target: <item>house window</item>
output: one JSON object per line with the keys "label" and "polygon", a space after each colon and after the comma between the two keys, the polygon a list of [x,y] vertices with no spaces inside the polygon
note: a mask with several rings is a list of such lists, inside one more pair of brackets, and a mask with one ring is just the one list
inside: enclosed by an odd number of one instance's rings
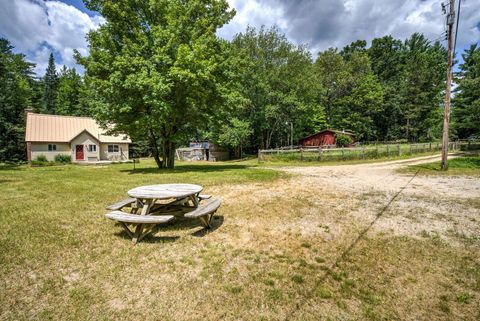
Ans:
{"label": "house window", "polygon": [[108,145],[108,152],[111,153],[115,153],[119,152],[119,146],[117,145]]}
{"label": "house window", "polygon": [[48,144],[48,151],[55,151],[58,149],[55,147],[58,147],[54,144]]}
{"label": "house window", "polygon": [[92,144],[88,145],[88,152],[96,152],[96,146],[95,144]]}

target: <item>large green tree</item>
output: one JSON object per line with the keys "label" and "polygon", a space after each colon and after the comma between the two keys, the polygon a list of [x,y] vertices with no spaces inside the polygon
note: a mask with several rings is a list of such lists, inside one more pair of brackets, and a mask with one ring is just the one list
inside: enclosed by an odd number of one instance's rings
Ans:
{"label": "large green tree", "polygon": [[464,62],[460,65],[458,74],[456,75],[458,86],[455,91],[456,93],[453,100],[452,120],[453,128],[459,138],[468,138],[473,137],[480,138],[480,48],[475,44],[470,46],[462,55]]}
{"label": "large green tree", "polygon": [[25,148],[24,144],[25,126],[24,111],[31,103],[32,90],[31,85],[34,82],[33,77],[33,69],[34,65],[26,61],[24,54],[14,54],[12,51],[13,48],[7,39],[0,38],[0,161],[11,161],[15,162],[25,159]]}
{"label": "large green tree", "polygon": [[248,138],[253,132],[253,131],[249,122],[245,120],[241,120],[237,118],[233,118],[221,127],[218,139],[218,143],[229,147],[234,149],[235,157],[241,159],[242,155],[243,148]]}
{"label": "large green tree", "polygon": [[85,67],[85,77],[91,92],[91,104],[96,117],[104,126],[115,124],[110,131],[128,133],[133,139],[140,137],[148,140],[154,157],[159,167],[174,167],[175,145],[184,138],[186,134],[201,126],[227,101],[230,94],[223,50],[224,43],[217,38],[216,31],[233,17],[234,11],[230,10],[225,0],[90,0],[85,2],[88,9],[97,11],[105,18],[105,22],[96,30],[90,32],[87,37],[90,51],[88,56],[82,57],[77,53],[78,62]]}
{"label": "large green tree", "polygon": [[82,78],[76,71],[75,68],[68,69],[65,65],[60,71],[58,81],[58,85],[56,107],[56,114],[62,115],[83,116],[90,116],[85,99],[86,91]]}
{"label": "large green tree", "polygon": [[404,137],[404,109],[402,103],[402,96],[399,90],[404,80],[403,74],[404,66],[404,62],[403,45],[402,41],[386,35],[385,37],[373,39],[371,47],[367,51],[371,61],[372,72],[376,75],[382,86],[384,94],[383,101],[380,112],[376,113],[374,121],[376,125],[376,139],[390,141]]}
{"label": "large green tree", "polygon": [[250,142],[250,150],[255,151],[259,148],[268,148],[285,144],[287,135],[291,135],[289,123],[294,123],[294,137],[298,138],[310,131],[314,125],[323,122],[323,110],[317,99],[320,89],[320,85],[316,80],[312,68],[311,56],[304,46],[295,46],[287,40],[285,36],[275,27],[268,29],[263,27],[258,30],[250,27],[245,32],[237,35],[232,42],[232,55],[236,55],[240,76],[239,80],[241,93],[246,100],[245,106],[237,116],[240,119],[247,121],[251,125],[253,133]]}
{"label": "large green tree", "polygon": [[322,84],[325,89],[321,98],[326,110],[327,126],[337,129],[343,129],[353,131],[359,140],[370,140],[375,139],[377,134],[375,120],[378,113],[380,112],[383,100],[383,89],[376,76],[371,69],[371,62],[365,51],[365,42],[357,41],[339,53],[334,49],[329,49],[319,54],[315,64],[315,69]]}
{"label": "large green tree", "polygon": [[404,132],[405,138],[415,141],[424,140],[430,140],[439,135],[442,119],[441,114],[442,92],[444,88],[446,64],[446,51],[438,42],[433,44],[421,34],[415,33],[404,42],[404,64],[402,76],[403,80],[399,87],[400,92],[402,96],[401,101],[405,120],[404,127]]}
{"label": "large green tree", "polygon": [[58,76],[55,65],[55,60],[52,52],[49,57],[48,64],[45,75],[43,79],[44,88],[43,101],[43,112],[50,114],[56,114],[57,100]]}

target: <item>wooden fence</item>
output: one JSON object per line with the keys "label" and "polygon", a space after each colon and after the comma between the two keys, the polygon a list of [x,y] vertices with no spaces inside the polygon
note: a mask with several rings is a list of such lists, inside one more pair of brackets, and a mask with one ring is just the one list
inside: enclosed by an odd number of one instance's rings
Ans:
{"label": "wooden fence", "polygon": [[[383,158],[398,157],[405,155],[409,155],[441,152],[442,144],[436,142],[434,143],[402,144],[392,145],[380,145],[359,147],[333,148],[311,147],[304,147],[296,146],[289,149],[285,148],[261,150],[258,151],[258,160],[261,161],[315,161],[319,162],[326,161],[338,161],[353,160]],[[449,142],[449,150],[453,151],[459,149],[458,142]],[[459,143],[463,145],[465,143]]]}

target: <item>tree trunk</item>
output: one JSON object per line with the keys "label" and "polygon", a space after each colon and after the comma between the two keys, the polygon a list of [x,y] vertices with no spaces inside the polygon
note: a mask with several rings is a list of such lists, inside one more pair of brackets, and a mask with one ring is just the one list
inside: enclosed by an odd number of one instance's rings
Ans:
{"label": "tree trunk", "polygon": [[174,168],[175,156],[175,143],[173,142],[168,142],[168,149],[166,153],[167,157],[166,164],[167,162],[167,168],[172,169]]}
{"label": "tree trunk", "polygon": [[157,139],[153,132],[154,131],[150,131],[150,148],[151,146],[153,156],[157,165],[159,169],[163,168],[163,163],[161,159],[160,158],[160,152]]}

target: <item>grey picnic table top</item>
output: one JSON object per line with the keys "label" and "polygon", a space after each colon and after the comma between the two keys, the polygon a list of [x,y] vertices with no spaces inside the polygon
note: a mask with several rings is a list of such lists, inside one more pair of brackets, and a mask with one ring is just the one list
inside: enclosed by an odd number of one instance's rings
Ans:
{"label": "grey picnic table top", "polygon": [[154,199],[161,200],[175,198],[183,198],[200,193],[203,189],[203,187],[198,185],[190,184],[160,184],[156,185],[141,186],[131,189],[126,193],[131,197],[139,199]]}

